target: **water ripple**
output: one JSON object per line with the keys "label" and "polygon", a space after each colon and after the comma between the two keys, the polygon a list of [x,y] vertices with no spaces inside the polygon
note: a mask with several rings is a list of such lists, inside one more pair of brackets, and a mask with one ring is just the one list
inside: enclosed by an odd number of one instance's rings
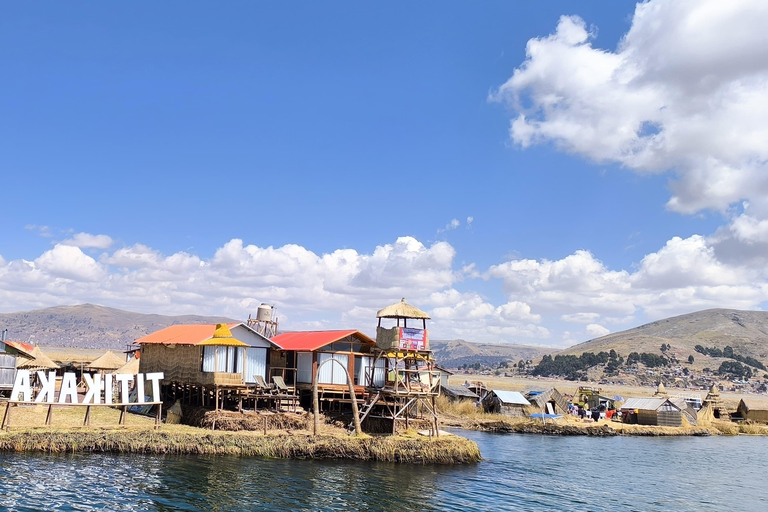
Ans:
{"label": "water ripple", "polygon": [[379,510],[418,511],[562,510],[567,511],[693,511],[720,509],[723,497],[738,496],[739,510],[762,510],[767,507],[761,492],[768,448],[764,438],[598,438],[509,435],[462,432],[477,441],[486,460],[476,465],[455,467],[402,465],[346,461],[295,461],[229,457],[151,456],[69,454],[65,455],[0,453],[0,509],[12,511],[89,511],[98,510],[175,511],[304,510],[308,511]]}

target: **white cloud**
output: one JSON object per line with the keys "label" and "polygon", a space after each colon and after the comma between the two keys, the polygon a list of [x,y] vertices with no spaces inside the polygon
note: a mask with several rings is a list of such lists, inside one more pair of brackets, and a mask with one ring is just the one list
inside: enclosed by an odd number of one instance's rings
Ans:
{"label": "white cloud", "polygon": [[105,275],[104,269],[91,257],[83,253],[80,248],[72,246],[57,244],[54,248],[45,252],[39,257],[34,262],[35,267],[55,278],[61,278],[75,281],[96,282]]}
{"label": "white cloud", "polygon": [[525,61],[490,98],[508,103],[518,112],[509,129],[512,140],[523,147],[551,141],[561,149],[600,162],[616,162],[641,172],[674,171],[677,175],[668,207],[686,214],[709,208],[723,211],[741,199],[762,200],[768,191],[768,144],[768,72],[768,3],[761,0],[726,2],[719,0],[652,0],[637,5],[631,27],[614,52],[593,47],[596,35],[587,30],[585,22],[576,16],[562,16],[553,35],[528,41]]}
{"label": "white cloud", "polygon": [[438,233],[442,233],[448,231],[456,229],[461,225],[461,222],[457,219],[455,218],[448,222],[444,228],[438,229]]}
{"label": "white cloud", "polygon": [[560,317],[563,321],[571,323],[582,323],[586,324],[591,323],[600,318],[600,314],[591,312],[577,312],[579,313],[565,314]]}
{"label": "white cloud", "polygon": [[65,245],[83,248],[87,248],[108,249],[113,243],[112,238],[104,234],[94,235],[82,232],[76,234],[71,238],[61,242],[61,245]]}
{"label": "white cloud", "polygon": [[601,337],[610,334],[610,330],[601,325],[592,323],[586,326],[586,333],[593,338]]}

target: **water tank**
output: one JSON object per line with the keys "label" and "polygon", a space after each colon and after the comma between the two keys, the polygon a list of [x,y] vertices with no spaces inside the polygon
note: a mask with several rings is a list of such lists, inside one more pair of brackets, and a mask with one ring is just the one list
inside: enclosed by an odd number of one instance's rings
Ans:
{"label": "water tank", "polygon": [[257,309],[257,313],[256,318],[257,321],[272,321],[272,306],[263,302]]}

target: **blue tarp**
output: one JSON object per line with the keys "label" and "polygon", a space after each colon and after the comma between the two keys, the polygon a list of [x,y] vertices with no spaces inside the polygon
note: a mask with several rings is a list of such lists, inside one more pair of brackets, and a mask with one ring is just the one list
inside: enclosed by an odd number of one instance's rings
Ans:
{"label": "blue tarp", "polygon": [[535,413],[530,415],[531,418],[539,418],[552,419],[561,418],[562,416],[563,415],[553,414],[539,413]]}

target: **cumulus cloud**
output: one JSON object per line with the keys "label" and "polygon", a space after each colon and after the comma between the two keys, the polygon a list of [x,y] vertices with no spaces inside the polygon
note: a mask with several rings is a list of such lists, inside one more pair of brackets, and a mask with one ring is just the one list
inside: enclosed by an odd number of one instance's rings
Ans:
{"label": "cumulus cloud", "polygon": [[632,272],[624,270],[612,270],[588,251],[578,251],[560,260],[511,260],[491,267],[483,277],[487,279],[501,279],[509,296],[525,302],[537,311],[558,313],[563,322],[597,325],[597,322],[624,325],[634,321],[638,315],[653,319],[709,308],[755,309],[768,299],[768,270],[724,262],[718,259],[711,240],[698,235],[683,239],[675,236],[656,252],[647,254]]}
{"label": "cumulus cloud", "polygon": [[668,208],[690,214],[706,208],[725,211],[732,203],[746,199],[763,202],[768,190],[768,147],[764,142],[768,136],[768,30],[768,4],[760,0],[729,2],[718,0],[654,0],[637,4],[630,29],[615,51],[595,47],[596,36],[578,16],[562,16],[553,34],[528,41],[525,61],[500,88],[491,95],[491,99],[508,103],[518,112],[510,125],[510,138],[522,147],[553,141],[560,149],[600,162],[616,162],[640,172],[674,171],[676,175]]}
{"label": "cumulus cloud", "polygon": [[72,238],[62,241],[61,244],[83,248],[87,248],[108,249],[113,243],[112,238],[104,234],[94,235],[82,232],[74,235]]}
{"label": "cumulus cloud", "polygon": [[586,325],[586,333],[590,336],[594,338],[601,337],[610,334],[610,330],[599,324],[593,324],[595,323]]}

